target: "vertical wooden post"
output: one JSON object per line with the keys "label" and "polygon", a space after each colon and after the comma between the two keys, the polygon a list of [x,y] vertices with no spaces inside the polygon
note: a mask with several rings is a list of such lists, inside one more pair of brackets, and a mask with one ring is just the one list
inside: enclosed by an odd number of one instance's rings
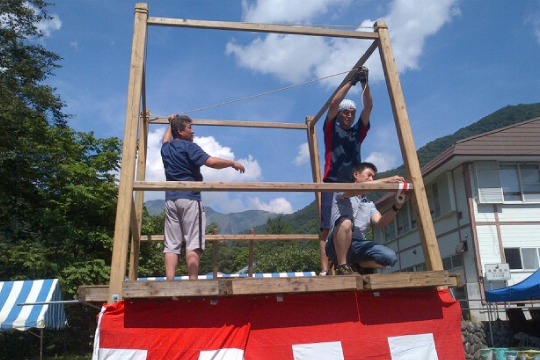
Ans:
{"label": "vertical wooden post", "polygon": [[[214,241],[212,242],[213,246],[213,278],[215,279],[217,278],[218,268],[218,245],[219,241]],[[217,228],[213,230],[214,235],[217,235],[219,231],[218,232],[218,228]]]}
{"label": "vertical wooden post", "polygon": [[[320,160],[319,156],[316,130],[312,123],[314,119],[312,116],[307,116],[305,120],[307,129],[307,138],[310,156],[311,167],[313,180],[316,184],[322,182],[322,178],[320,168]],[[317,205],[319,220],[321,215],[320,213],[321,209],[321,192],[315,192],[315,197]]]}
{"label": "vertical wooden post", "polygon": [[[254,258],[253,260],[254,241],[252,240],[249,241],[248,260],[248,276],[251,277],[253,276],[253,264]],[[250,234],[253,235],[254,233],[254,229],[250,229]]]}
{"label": "vertical wooden post", "polygon": [[[136,231],[137,234],[131,236],[131,242],[129,268],[129,281],[135,281],[138,276],[138,271],[140,251],[140,237],[142,220],[144,203],[144,191],[137,191],[135,195],[135,218],[137,223],[136,230],[132,228],[132,233]],[[140,131],[138,147],[137,168],[137,172],[136,177],[138,181],[145,181],[146,168],[147,152],[149,122],[148,124],[149,112],[147,109],[140,117]]]}
{"label": "vertical wooden post", "polygon": [[135,9],[134,30],[128,90],[122,160],[120,175],[119,190],[115,228],[108,299],[109,304],[122,299],[122,285],[126,273],[127,251],[129,238],[131,210],[133,199],[133,189],[137,140],[138,121],[140,108],[146,37],[147,31],[148,5],[144,3],[137,3]]}
{"label": "vertical wooden post", "polygon": [[413,204],[417,212],[418,227],[426,263],[428,270],[443,270],[442,260],[431,216],[416,150],[413,139],[407,112],[392,48],[387,26],[384,21],[377,21],[374,26],[379,35],[379,51],[389,93],[399,141],[407,174],[407,180],[413,184],[413,191],[414,195],[412,198]]}

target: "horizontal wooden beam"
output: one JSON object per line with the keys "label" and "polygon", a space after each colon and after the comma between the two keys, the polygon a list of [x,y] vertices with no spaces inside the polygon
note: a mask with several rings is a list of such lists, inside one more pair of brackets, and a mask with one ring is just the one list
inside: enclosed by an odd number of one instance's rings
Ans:
{"label": "horizontal wooden beam", "polygon": [[[319,234],[207,234],[205,237],[207,241],[304,241],[319,240]],[[164,241],[164,235],[140,235],[140,241],[145,242]]]}
{"label": "horizontal wooden beam", "polygon": [[401,287],[404,283],[411,287],[428,287],[449,286],[454,287],[458,285],[456,276],[449,276],[448,271],[426,271],[424,272],[402,272],[387,274],[373,274],[365,278],[364,282],[366,289],[375,289],[379,290],[386,289],[393,289]]}
{"label": "horizontal wooden beam", "polygon": [[109,285],[85,285],[79,287],[78,292],[78,300],[82,302],[94,303],[103,303],[108,301],[108,297]]}
{"label": "horizontal wooden beam", "polygon": [[[306,130],[308,125],[304,124],[288,123],[268,122],[248,121],[242,120],[223,120],[201,119],[193,119],[193,125],[216,126],[246,127],[267,128],[290,129],[295,129]],[[151,118],[150,116],[149,121],[150,124],[167,124],[169,123],[167,118],[157,117]]]}
{"label": "horizontal wooden beam", "polygon": [[[200,297],[224,297],[254,295],[317,293],[321,292],[399,290],[419,288],[456,287],[461,283],[459,275],[450,274],[446,271],[428,271],[424,272],[375,274],[366,275],[330,276],[320,277],[316,276],[281,278],[251,278],[247,277],[235,278],[221,278],[205,280],[141,281],[128,281],[123,283],[123,298],[128,299],[145,299],[175,297],[186,299]],[[107,286],[97,285],[99,286],[80,286],[79,291],[79,302],[106,302],[108,293]]]}
{"label": "horizontal wooden beam", "polygon": [[[399,183],[372,183],[368,182],[360,183],[303,183],[281,182],[220,182],[176,181],[135,181],[133,190],[156,191],[167,191],[171,190],[184,191],[188,190],[193,191],[230,191],[253,192],[330,192],[352,190],[381,191],[395,192],[399,191]],[[412,190],[412,185],[409,184],[408,189]]]}
{"label": "horizontal wooden beam", "polygon": [[286,25],[277,25],[257,23],[234,22],[201,20],[155,17],[149,17],[147,21],[148,25],[180,27],[225,30],[287,34],[345,38],[360,39],[378,39],[378,33],[372,32],[363,32],[351,30],[340,30],[316,28],[305,27]]}

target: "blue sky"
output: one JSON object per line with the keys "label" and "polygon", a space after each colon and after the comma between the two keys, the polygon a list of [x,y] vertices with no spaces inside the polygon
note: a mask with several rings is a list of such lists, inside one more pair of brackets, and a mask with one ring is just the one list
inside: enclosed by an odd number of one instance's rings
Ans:
{"label": "blue sky", "polygon": [[[328,26],[334,28],[369,31],[376,20],[385,20],[388,26],[416,147],[456,131],[505,106],[540,102],[540,0],[505,1],[501,0],[392,0],[263,0],[257,1],[161,0],[148,2],[149,16],[192,19]],[[348,71],[370,45],[370,41],[152,26],[148,31],[146,77],[147,106],[153,116],[185,112],[193,118],[301,123],[318,112]],[[135,0],[55,0],[48,12],[56,18],[40,25],[45,35],[41,41],[44,46],[62,57],[61,68],[48,80],[66,104],[65,112],[74,115],[69,124],[77,131],[94,132],[97,137],[123,137],[132,40]],[[203,175],[207,181],[255,181],[312,182],[305,132],[298,130],[257,129],[195,126],[195,141],[212,155],[235,160],[244,164],[247,172],[240,174],[231,169],[219,170],[204,168]],[[370,82],[374,100],[370,131],[362,147],[362,158],[375,163],[381,172],[403,164],[379,56],[376,51],[366,64],[370,69]],[[223,193],[205,192],[202,197],[206,205],[225,213],[257,209],[290,214],[314,201],[313,193]],[[165,180],[159,149],[166,125],[151,125],[147,180]],[[361,107],[359,90],[354,88],[348,95]],[[145,200],[163,198],[163,192],[146,192]],[[319,146],[322,155],[322,119],[317,123]],[[267,92],[272,93],[242,101],[236,100]],[[304,85],[293,86],[332,75],[338,75]],[[289,90],[272,92],[290,86]]]}

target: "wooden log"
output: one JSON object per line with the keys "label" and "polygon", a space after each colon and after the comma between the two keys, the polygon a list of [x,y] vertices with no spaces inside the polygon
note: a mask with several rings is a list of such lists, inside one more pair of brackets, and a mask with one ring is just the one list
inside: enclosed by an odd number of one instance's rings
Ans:
{"label": "wooden log", "polygon": [[340,30],[313,28],[296,26],[278,25],[255,23],[235,22],[202,20],[182,19],[155,17],[148,18],[148,25],[196,28],[256,32],[262,32],[301,35],[360,39],[377,39],[378,35],[372,32],[365,32],[345,30]]}
{"label": "wooden log", "polygon": [[399,183],[379,183],[377,184],[368,182],[360,183],[304,183],[282,182],[221,182],[189,181],[135,181],[133,186],[134,190],[157,191],[168,191],[172,190],[183,191],[219,191],[264,192],[294,192],[339,191],[353,190],[380,191],[396,192],[399,191]]}
{"label": "wooden log", "polygon": [[[205,237],[207,241],[310,241],[319,239],[319,235],[315,234],[207,234]],[[164,235],[141,235],[141,241],[145,242],[164,241]]]}
{"label": "wooden log", "polygon": [[239,295],[274,294],[281,294],[322,292],[345,291],[354,291],[362,289],[362,281],[358,282],[356,276],[323,277],[313,276],[311,277],[272,278],[243,278],[235,279],[232,283],[232,295]]}
{"label": "wooden log", "polygon": [[133,199],[133,185],[135,170],[138,123],[141,100],[141,93],[144,63],[145,47],[147,29],[146,22],[148,15],[148,6],[144,3],[138,3],[135,10],[134,29],[128,91],[122,157],[119,184],[119,189],[112,258],[111,263],[110,285],[108,302],[112,303],[122,298],[122,284],[126,274],[127,252],[130,230],[131,207]]}
{"label": "wooden log", "polygon": [[167,280],[162,281],[132,281],[123,283],[123,291],[124,297],[133,299],[140,298],[148,298],[171,297],[175,296],[180,297],[188,297],[217,296],[227,294],[226,290],[220,288],[225,282],[217,280],[187,280],[183,281]]}
{"label": "wooden log", "polygon": [[405,283],[408,287],[415,288],[420,287],[457,286],[456,277],[450,277],[447,271],[426,271],[424,272],[403,272],[383,274],[373,274],[364,277],[364,284],[366,289],[377,290],[402,288]]}
{"label": "wooden log", "polygon": [[[322,183],[322,179],[320,165],[320,159],[317,142],[317,136],[316,129],[311,124],[313,120],[313,117],[306,117],[307,133],[307,137],[310,156],[310,161],[312,173],[312,178],[314,183]],[[321,217],[321,193],[316,191],[315,198],[317,207],[318,219],[322,218]]]}
{"label": "wooden log", "polygon": [[380,44],[379,51],[382,63],[395,121],[398,137],[407,174],[407,179],[413,184],[414,188],[412,200],[413,206],[417,214],[418,228],[426,263],[428,270],[443,270],[442,261],[431,216],[415,145],[413,139],[407,112],[392,48],[386,24],[382,21],[376,21],[375,26],[380,38]]}
{"label": "wooden log", "polygon": [[[138,272],[140,252],[140,237],[142,220],[144,203],[144,192],[138,190],[135,194],[134,212],[136,221],[136,226],[131,225],[132,229],[131,243],[129,261],[129,269],[128,276],[130,280],[135,280],[138,276]],[[141,112],[139,128],[140,128],[140,132],[138,148],[137,169],[136,180],[145,181],[147,155],[148,133],[148,121],[149,111],[146,111],[144,73],[143,74],[142,95],[143,108],[143,112]]]}
{"label": "wooden log", "polygon": [[[268,128],[287,129],[291,129],[306,130],[306,124],[289,123],[267,122],[250,121],[236,120],[221,120],[199,119],[193,119],[193,125],[216,126],[243,127]],[[155,117],[150,119],[150,123],[155,124],[168,124],[168,118],[159,118]]]}
{"label": "wooden log", "polygon": [[109,289],[109,285],[88,285],[84,286],[80,286],[78,289],[78,300],[82,302],[97,303],[102,303],[107,302]]}
{"label": "wooden log", "polygon": [[[430,288],[445,286],[455,287],[461,284],[460,276],[443,271],[431,272],[400,273],[361,275],[333,276],[317,277],[319,276],[269,278],[227,277],[204,280],[127,281],[123,283],[123,293],[125,298],[132,299],[151,299],[169,297],[176,297],[184,299],[199,297],[225,297],[268,294],[296,294],[343,291],[369,291]],[[98,286],[80,286],[79,291],[79,301],[84,302],[103,302],[107,300],[107,286],[96,285]]]}

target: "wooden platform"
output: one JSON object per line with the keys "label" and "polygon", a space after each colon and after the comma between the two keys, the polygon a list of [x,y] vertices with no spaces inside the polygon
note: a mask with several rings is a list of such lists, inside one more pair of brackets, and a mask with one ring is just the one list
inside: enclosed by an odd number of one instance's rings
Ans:
{"label": "wooden platform", "polygon": [[[122,284],[124,299],[149,299],[173,297],[184,298],[215,297],[230,297],[252,295],[269,295],[346,291],[369,291],[392,290],[421,288],[454,287],[461,286],[460,275],[450,274],[446,271],[426,271],[420,272],[361,275],[333,276],[320,277],[316,276],[281,278],[251,278],[247,277],[237,278],[226,277],[214,279],[193,280],[155,281],[127,281]],[[90,303],[107,303],[109,286],[105,285],[96,286],[80,286],[79,291],[79,301]]]}

